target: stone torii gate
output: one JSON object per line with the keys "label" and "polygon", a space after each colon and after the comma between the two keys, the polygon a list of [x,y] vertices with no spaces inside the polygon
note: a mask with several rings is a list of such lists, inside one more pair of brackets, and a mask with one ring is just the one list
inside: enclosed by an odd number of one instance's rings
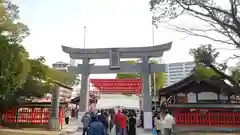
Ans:
{"label": "stone torii gate", "polygon": [[[79,119],[81,119],[83,115],[88,109],[88,80],[90,74],[95,74],[118,73],[141,73],[143,77],[143,88],[142,92],[143,96],[144,123],[144,129],[152,129],[152,98],[150,92],[150,86],[149,82],[150,82],[149,74],[152,72],[165,72],[165,64],[149,64],[149,58],[156,57],[161,57],[165,51],[167,51],[171,49],[172,42],[164,44],[155,46],[143,47],[137,47],[115,48],[98,48],[90,49],[74,48],[63,46],[62,47],[63,52],[68,53],[71,59],[80,59],[84,62],[77,66],[71,66],[68,68],[69,72],[73,72],[77,74],[81,74],[81,88],[80,92],[79,113]],[[103,66],[96,66],[92,64],[89,64],[90,59],[109,59],[111,65]],[[142,63],[133,64],[121,63],[120,58],[142,58]]]}

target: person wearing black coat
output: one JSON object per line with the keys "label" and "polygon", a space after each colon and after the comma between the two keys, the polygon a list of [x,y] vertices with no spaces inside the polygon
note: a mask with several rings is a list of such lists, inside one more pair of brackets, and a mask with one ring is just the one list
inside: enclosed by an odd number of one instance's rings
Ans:
{"label": "person wearing black coat", "polygon": [[142,109],[140,112],[140,115],[141,127],[144,128],[144,114]]}
{"label": "person wearing black coat", "polygon": [[97,116],[99,122],[101,122],[104,126],[107,133],[108,126],[109,127],[107,119],[103,114],[99,113],[97,114],[98,118]]}
{"label": "person wearing black coat", "polygon": [[128,123],[128,135],[136,135],[136,119],[132,111],[129,116]]}

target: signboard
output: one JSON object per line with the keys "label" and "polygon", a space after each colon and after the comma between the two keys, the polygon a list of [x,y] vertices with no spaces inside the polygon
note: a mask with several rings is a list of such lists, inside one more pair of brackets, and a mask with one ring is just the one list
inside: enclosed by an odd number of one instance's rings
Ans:
{"label": "signboard", "polygon": [[109,50],[109,54],[110,60],[109,58],[110,62],[110,68],[113,69],[111,68],[115,68],[119,69],[120,67],[120,54],[118,49],[116,48],[112,48]]}
{"label": "signboard", "polygon": [[140,79],[90,79],[90,81],[95,88],[97,88],[97,91],[101,93],[118,93],[133,94],[137,94],[141,93],[142,89],[142,80]]}

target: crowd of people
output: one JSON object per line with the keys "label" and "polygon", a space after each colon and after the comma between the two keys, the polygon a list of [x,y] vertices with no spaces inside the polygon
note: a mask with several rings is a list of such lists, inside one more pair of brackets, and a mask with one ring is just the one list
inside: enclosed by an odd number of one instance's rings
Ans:
{"label": "crowd of people", "polygon": [[[132,110],[119,109],[115,111],[113,110],[101,110],[97,111],[97,113],[92,112],[88,112],[82,117],[83,129],[83,135],[136,135],[136,111]],[[175,120],[174,118],[168,110],[164,110],[166,111],[159,112],[155,112],[153,116],[153,124],[154,130],[153,134],[156,135],[170,135],[174,134],[174,130]]]}
{"label": "crowd of people", "polygon": [[107,135],[111,134],[118,135],[136,135],[136,112],[133,110],[128,110],[122,109],[124,110],[118,109],[117,111],[111,110],[104,110],[106,111],[101,110],[97,111],[97,113],[92,112],[88,112],[82,117],[83,129],[83,135]]}

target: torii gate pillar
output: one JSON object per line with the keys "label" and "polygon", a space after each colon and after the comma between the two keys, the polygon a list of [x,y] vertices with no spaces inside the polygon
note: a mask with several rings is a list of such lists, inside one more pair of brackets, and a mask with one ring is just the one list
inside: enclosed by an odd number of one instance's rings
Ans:
{"label": "torii gate pillar", "polygon": [[152,126],[152,98],[150,88],[150,77],[149,75],[150,71],[149,62],[149,58],[147,57],[143,57],[142,60],[142,65],[143,63],[142,68],[143,68],[142,71],[143,81],[142,86],[143,84],[142,88],[143,88],[142,92],[143,96],[143,105],[144,117],[143,121],[144,119],[144,129],[150,129],[154,128]]}
{"label": "torii gate pillar", "polygon": [[82,62],[84,66],[82,69],[84,72],[83,74],[82,72],[81,79],[81,83],[80,98],[81,102],[79,102],[79,108],[78,117],[80,121],[79,121],[81,124],[81,119],[85,112],[87,112],[88,108],[89,94],[88,88],[89,84],[88,86],[89,80],[88,82],[89,78],[89,63],[90,59],[87,58],[82,60],[84,61]]}
{"label": "torii gate pillar", "polygon": [[[83,64],[76,66],[69,66],[68,70],[77,74],[82,74],[81,79],[81,84],[79,110],[79,121],[85,112],[87,112],[88,106],[88,80],[89,74],[95,74],[118,73],[142,73],[143,77],[143,94],[143,98],[144,120],[144,129],[149,130],[147,129],[152,129],[152,98],[150,92],[150,78],[149,74],[152,72],[165,72],[165,64],[149,64],[149,58],[154,57],[161,57],[163,54],[163,52],[170,50],[172,42],[161,45],[146,47],[142,47],[120,48],[101,48],[89,49],[73,48],[62,46],[62,50],[66,53],[68,53],[72,59],[83,59]],[[110,59],[110,65],[104,66],[96,66],[89,64],[90,59]],[[133,64],[121,63],[120,58],[142,58],[142,63]],[[81,121],[78,122],[81,123]]]}

